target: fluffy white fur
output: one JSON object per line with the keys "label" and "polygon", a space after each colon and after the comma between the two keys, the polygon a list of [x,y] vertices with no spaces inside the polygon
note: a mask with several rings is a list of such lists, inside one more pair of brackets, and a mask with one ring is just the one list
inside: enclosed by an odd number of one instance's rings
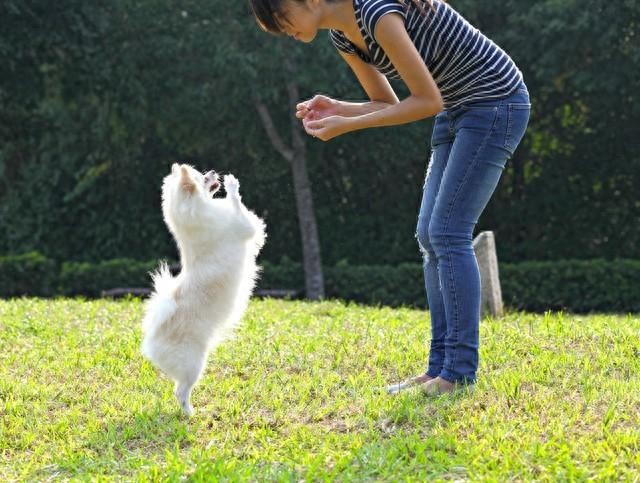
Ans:
{"label": "fluffy white fur", "polygon": [[232,175],[224,176],[224,184],[227,194],[225,198],[212,198],[220,186],[217,175],[212,171],[203,175],[190,166],[174,164],[171,173],[164,178],[162,190],[162,208],[165,221],[179,247],[182,269],[179,275],[172,277],[165,263],[153,275],[155,291],[147,303],[143,325],[144,337],[141,351],[154,365],[175,381],[175,394],[182,409],[190,416],[193,412],[190,399],[191,390],[201,376],[209,353],[239,321],[246,308],[255,283],[258,270],[255,260],[265,240],[265,229],[263,221],[243,205],[240,198],[238,180]]}

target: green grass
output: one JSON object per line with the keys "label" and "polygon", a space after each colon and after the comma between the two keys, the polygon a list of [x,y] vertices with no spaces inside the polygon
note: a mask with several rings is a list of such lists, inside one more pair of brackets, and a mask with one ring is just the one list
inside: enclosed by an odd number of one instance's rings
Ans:
{"label": "green grass", "polygon": [[198,413],[190,420],[181,415],[172,395],[172,384],[153,369],[139,354],[141,301],[20,300],[0,301],[0,480],[88,480],[295,481],[514,480],[559,481],[605,480],[640,481],[640,316],[595,316],[512,314],[498,320],[484,319],[481,325],[481,368],[475,392],[429,399],[413,392],[392,397],[379,390],[386,384],[419,372],[427,357],[428,313],[406,309],[371,308],[334,302],[312,303],[254,300],[236,337],[216,350],[192,399]]}

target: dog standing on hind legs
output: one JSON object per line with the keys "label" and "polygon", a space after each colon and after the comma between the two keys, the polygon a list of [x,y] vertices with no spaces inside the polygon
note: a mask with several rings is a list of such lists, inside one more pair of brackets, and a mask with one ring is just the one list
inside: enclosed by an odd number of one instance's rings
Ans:
{"label": "dog standing on hind legs", "polygon": [[183,411],[189,416],[194,413],[189,399],[194,386],[200,378],[207,361],[208,354],[240,320],[248,304],[258,272],[256,258],[265,241],[265,227],[263,221],[243,205],[239,192],[239,182],[232,174],[224,177],[226,198],[212,198],[221,186],[217,174],[211,170],[203,175],[190,166],[174,164],[171,173],[164,178],[162,190],[162,208],[165,221],[179,248],[182,271],[174,278],[165,263],[153,274],[154,292],[147,303],[143,325],[142,353],[155,366],[175,381],[174,393]]}

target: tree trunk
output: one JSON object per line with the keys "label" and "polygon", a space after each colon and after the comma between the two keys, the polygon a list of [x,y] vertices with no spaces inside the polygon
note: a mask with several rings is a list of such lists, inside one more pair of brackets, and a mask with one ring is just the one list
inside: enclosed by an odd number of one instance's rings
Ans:
{"label": "tree trunk", "polygon": [[279,135],[268,110],[262,102],[257,101],[257,109],[264,127],[273,146],[289,163],[292,169],[293,181],[302,245],[306,295],[310,300],[318,300],[324,298],[324,280],[321,261],[320,246],[311,187],[306,166],[306,147],[300,121],[294,116],[295,106],[299,99],[297,84],[290,82],[287,87],[290,109],[292,147],[287,146]]}

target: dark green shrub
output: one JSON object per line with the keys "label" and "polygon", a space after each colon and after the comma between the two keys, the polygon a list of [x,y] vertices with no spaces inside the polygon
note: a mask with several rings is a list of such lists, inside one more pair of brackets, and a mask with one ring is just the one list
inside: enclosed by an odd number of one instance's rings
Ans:
{"label": "dark green shrub", "polygon": [[148,273],[158,267],[158,262],[143,262],[127,259],[115,259],[95,264],[75,262],[66,262],[62,264],[59,280],[59,293],[65,295],[81,295],[93,297],[100,296],[101,291],[118,287],[151,287],[151,280]]}
{"label": "dark green shrub", "polygon": [[0,297],[11,297],[24,295],[45,296],[52,295],[54,291],[54,282],[57,278],[58,272],[56,262],[45,257],[39,253],[34,251],[18,255],[9,255],[0,257]]}
{"label": "dark green shrub", "polygon": [[597,311],[620,312],[640,312],[640,260],[596,260],[570,260],[506,264],[500,265],[500,275],[504,301],[506,305],[518,309],[533,311],[557,310],[561,309],[574,312],[592,312]]}
{"label": "dark green shrub", "polygon": [[[507,308],[540,312],[548,310],[564,310],[572,312],[640,312],[640,260],[607,260],[597,259],[535,262],[512,264],[500,264],[500,276],[504,302]],[[324,269],[326,296],[368,304],[403,305],[418,307],[426,307],[426,297],[421,265],[408,263],[395,266],[357,265],[341,263]],[[260,288],[283,288],[297,290],[304,294],[304,281],[301,264],[285,260],[276,267],[265,263],[264,275],[259,283]]]}
{"label": "dark green shrub", "polygon": [[[499,265],[504,304],[511,309],[541,312],[548,310],[562,310],[573,312],[640,312],[640,260],[610,260],[597,259],[532,262]],[[0,297],[9,297],[25,295],[40,296],[56,295],[98,297],[103,290],[118,288],[152,288],[149,272],[155,270],[159,264],[155,261],[142,262],[129,259],[118,259],[97,263],[66,262],[60,265],[36,252],[0,257]],[[417,262],[396,265],[351,265],[345,261],[324,269],[326,298],[337,298],[367,304],[426,307],[426,298],[421,265]],[[283,256],[278,265],[263,261],[263,269],[257,285],[257,289],[285,289],[304,295],[304,278],[302,265]]]}

